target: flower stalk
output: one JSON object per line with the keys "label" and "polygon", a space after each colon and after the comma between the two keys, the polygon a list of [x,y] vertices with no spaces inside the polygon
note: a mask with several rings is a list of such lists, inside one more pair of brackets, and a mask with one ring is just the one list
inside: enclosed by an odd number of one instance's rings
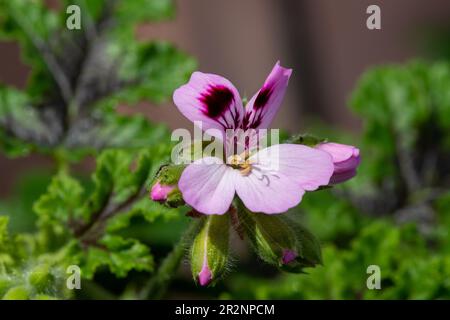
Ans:
{"label": "flower stalk", "polygon": [[165,257],[155,274],[150,279],[146,285],[142,288],[138,295],[138,299],[159,299],[163,297],[183,258],[186,252],[186,248],[189,244],[191,239],[195,237],[202,223],[201,219],[192,219],[192,221],[177,244],[176,243],[171,252]]}

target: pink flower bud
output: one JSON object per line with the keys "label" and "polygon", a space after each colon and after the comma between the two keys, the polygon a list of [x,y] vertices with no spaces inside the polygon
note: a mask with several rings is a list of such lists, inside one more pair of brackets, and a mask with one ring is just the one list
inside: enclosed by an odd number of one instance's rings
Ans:
{"label": "pink flower bud", "polygon": [[229,260],[229,233],[230,219],[228,214],[223,215],[213,215],[201,217],[201,225],[195,237],[190,250],[191,264],[191,268],[192,274],[196,282],[201,286],[209,286],[216,282],[224,273]]}
{"label": "pink flower bud", "polygon": [[206,262],[204,264],[199,274],[198,275],[198,281],[201,286],[206,286],[211,283],[212,278],[212,274]]}
{"label": "pink flower bud", "polygon": [[360,162],[360,158],[359,149],[353,146],[340,144],[336,143],[321,143],[316,146],[316,148],[327,152],[332,156],[334,165],[334,171],[332,176],[330,180],[330,184],[335,184],[343,182],[350,179],[356,175],[356,170]]}
{"label": "pink flower bud", "polygon": [[175,189],[175,186],[165,185],[161,185],[160,181],[158,180],[152,187],[150,193],[150,197],[153,201],[157,201],[162,202],[166,200],[167,200],[168,195],[171,191]]}

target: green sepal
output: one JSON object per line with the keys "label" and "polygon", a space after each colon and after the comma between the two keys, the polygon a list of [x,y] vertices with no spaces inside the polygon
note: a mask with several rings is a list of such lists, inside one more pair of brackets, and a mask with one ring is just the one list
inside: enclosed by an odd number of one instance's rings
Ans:
{"label": "green sepal", "polygon": [[183,171],[185,169],[186,165],[180,165],[169,164],[161,166],[155,177],[154,182],[159,181],[161,185],[177,185]]}
{"label": "green sepal", "polygon": [[313,135],[309,134],[298,134],[293,136],[286,141],[286,143],[297,144],[305,145],[311,147],[313,147],[321,143],[323,143],[327,141],[327,139],[319,138]]}
{"label": "green sepal", "polygon": [[[253,248],[257,254],[263,261],[276,266],[284,271],[298,273],[303,272],[303,268],[314,267],[318,264],[322,264],[322,259],[320,243],[312,233],[298,223],[282,215],[271,215],[251,212],[238,200],[238,214],[240,222]],[[296,253],[296,257],[287,263],[282,261],[286,250],[292,251]]]}
{"label": "green sepal", "polygon": [[228,213],[223,215],[211,215],[200,217],[203,221],[199,230],[193,241],[190,252],[192,275],[197,284],[199,280],[198,277],[204,266],[206,264],[211,273],[211,281],[209,285],[214,284],[221,278],[226,270],[229,259],[229,242],[230,218]]}
{"label": "green sepal", "polygon": [[178,182],[184,169],[185,169],[186,165],[180,165],[168,164],[160,167],[159,171],[158,171],[153,180],[152,186],[157,183],[160,183],[161,185],[174,186],[176,187],[167,195],[167,199],[162,203],[165,205],[172,208],[176,208],[181,206],[185,204],[184,200],[180,191],[178,187]]}
{"label": "green sepal", "polygon": [[321,247],[319,240],[307,229],[298,223],[287,218],[284,219],[294,228],[297,240],[301,248],[299,255],[294,261],[288,264],[281,267],[283,271],[294,273],[304,273],[304,268],[313,267],[323,264],[322,256]]}
{"label": "green sepal", "polygon": [[250,242],[257,255],[264,261],[275,266],[280,267],[283,265],[282,259],[284,250],[291,250],[297,253],[301,250],[296,238],[295,230],[290,226],[278,215],[268,215],[260,213],[253,213],[249,211],[241,205],[238,210],[239,219]]}
{"label": "green sepal", "polygon": [[185,202],[180,191],[178,187],[176,187],[168,194],[167,199],[165,202],[165,204],[169,207],[173,208],[177,208],[185,204]]}

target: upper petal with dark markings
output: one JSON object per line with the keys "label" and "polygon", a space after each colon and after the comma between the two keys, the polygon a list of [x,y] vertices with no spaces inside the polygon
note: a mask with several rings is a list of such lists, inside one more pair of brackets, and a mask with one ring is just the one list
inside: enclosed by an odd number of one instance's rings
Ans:
{"label": "upper petal with dark markings", "polygon": [[202,125],[202,129],[205,131],[209,129],[217,129],[216,133],[212,133],[212,135],[222,139],[226,129],[232,129],[241,127],[244,111],[241,99],[238,91],[229,80],[217,75],[198,72],[194,72],[191,77],[188,83],[182,86],[175,91],[173,97],[174,103],[185,117],[194,122],[199,120]]}
{"label": "upper petal with dark markings", "polygon": [[248,103],[245,109],[245,115],[243,121],[243,128],[247,129],[251,128],[256,129],[268,128],[279,108],[284,97],[292,71],[292,69],[288,69],[281,66],[279,62],[277,62],[261,88],[251,99]]}

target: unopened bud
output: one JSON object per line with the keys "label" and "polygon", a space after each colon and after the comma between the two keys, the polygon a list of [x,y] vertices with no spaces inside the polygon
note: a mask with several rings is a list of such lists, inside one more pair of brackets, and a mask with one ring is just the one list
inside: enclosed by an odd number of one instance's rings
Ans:
{"label": "unopened bud", "polygon": [[239,211],[239,219],[241,219],[245,231],[253,247],[260,258],[265,261],[278,267],[292,263],[299,254],[301,250],[293,228],[286,223],[279,215],[268,215],[260,213],[252,213],[245,209]]}
{"label": "unopened bud", "polygon": [[322,262],[320,245],[316,238],[307,230],[295,222],[285,217],[278,215],[268,215],[260,213],[253,213],[247,210],[244,206],[240,206],[239,211],[239,219],[242,220],[245,231],[255,251],[261,259],[286,271],[291,272],[301,272],[304,267],[312,267]]}
{"label": "unopened bud", "polygon": [[196,282],[202,286],[206,286],[211,284],[218,280],[223,274],[226,269],[229,257],[229,229],[230,225],[229,214],[223,215],[211,215],[202,217],[203,221],[202,225],[198,233],[193,242],[191,249],[191,267],[193,276]]}
{"label": "unopened bud", "polygon": [[178,188],[178,181],[185,167],[184,165],[166,165],[161,167],[159,171],[156,176],[155,181],[151,188],[150,193],[150,198],[154,201],[159,202],[171,207],[177,207],[185,204],[180,191]]}
{"label": "unopened bud", "polygon": [[296,237],[298,243],[301,248],[298,255],[294,257],[289,253],[285,253],[284,259],[291,259],[291,262],[283,265],[281,269],[288,272],[300,273],[303,272],[303,269],[309,267],[314,267],[319,264],[322,264],[322,260],[321,247],[319,242],[317,238],[307,229],[296,222],[284,217],[282,217],[294,230]]}
{"label": "unopened bud", "polygon": [[160,202],[164,202],[168,197],[169,193],[175,189],[176,187],[172,185],[161,185],[160,181],[158,180],[152,187],[151,189],[150,196],[152,200]]}
{"label": "unopened bud", "polygon": [[346,181],[350,179],[356,175],[356,170],[360,163],[360,154],[359,149],[353,146],[335,143],[322,143],[318,145],[317,144],[316,148],[329,153],[332,156],[334,165],[334,171],[332,176],[330,180],[330,184],[335,184],[340,183]]}

